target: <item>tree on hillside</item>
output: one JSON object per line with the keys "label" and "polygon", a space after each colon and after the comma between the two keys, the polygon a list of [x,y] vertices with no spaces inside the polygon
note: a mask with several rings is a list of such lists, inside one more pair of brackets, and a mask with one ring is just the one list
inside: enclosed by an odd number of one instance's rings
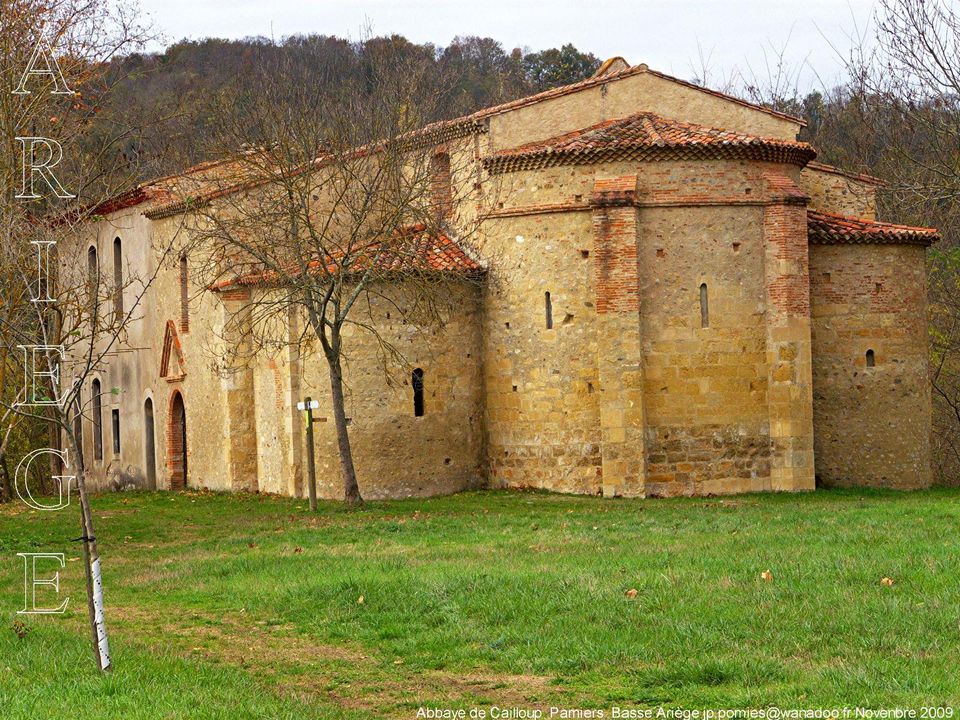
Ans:
{"label": "tree on hillside", "polygon": [[[449,236],[468,243],[477,218],[457,211],[461,194],[472,192],[476,178],[472,144],[443,133],[443,124],[432,133],[418,130],[434,114],[437,99],[428,56],[391,43],[373,43],[356,55],[362,73],[323,57],[304,58],[288,52],[253,63],[232,96],[221,100],[225,108],[217,127],[216,150],[222,154],[232,152],[235,159],[224,167],[213,201],[197,198],[183,231],[195,264],[204,271],[203,286],[252,287],[252,296],[222,329],[229,348],[225,371],[266,347],[293,346],[302,357],[311,354],[318,345],[326,362],[345,500],[360,501],[361,491],[353,461],[345,407],[344,360],[349,344],[347,329],[373,333],[385,357],[403,362],[389,338],[379,334],[366,309],[375,298],[396,302],[385,289],[393,280],[406,297],[397,309],[410,325],[439,326],[454,299],[449,287],[470,277],[431,264],[429,259]],[[302,332],[288,337],[290,314],[303,319]],[[287,80],[280,85],[269,80],[278,76]]]}
{"label": "tree on hillside", "polygon": [[[282,58],[311,66],[339,67],[358,83],[370,62],[381,63],[390,57],[401,66],[414,60],[422,65],[423,83],[435,100],[425,121],[454,118],[562,84],[576,82],[590,76],[600,64],[597,58],[570,45],[531,54],[518,49],[507,52],[496,39],[476,37],[458,37],[445,47],[412,43],[401,36],[371,37],[355,43],[343,38],[321,35],[295,35],[276,41],[265,38],[183,40],[171,45],[162,53],[129,53],[110,62],[106,75],[117,79],[94,124],[105,129],[114,123],[138,125],[142,117],[160,115],[168,119],[162,124],[151,124],[128,149],[141,171],[141,179],[174,172],[209,158],[203,154],[208,151],[223,109],[210,103],[247,72],[252,58],[276,64]],[[286,84],[288,77],[272,77],[271,84]]]}
{"label": "tree on hillside", "polygon": [[583,53],[573,45],[568,43],[560,48],[554,48],[526,55],[522,60],[527,80],[534,92],[538,92],[560,86],[577,82],[589,77],[599,68],[601,61],[591,53]]}

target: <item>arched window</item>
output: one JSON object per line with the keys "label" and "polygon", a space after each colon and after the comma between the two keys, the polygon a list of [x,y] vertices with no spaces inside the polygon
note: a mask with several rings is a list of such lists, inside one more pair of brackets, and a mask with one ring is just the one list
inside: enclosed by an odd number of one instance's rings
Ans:
{"label": "arched window", "polygon": [[431,199],[435,210],[444,218],[452,212],[452,190],[450,160],[449,154],[440,151],[432,156],[430,165],[431,177]]}
{"label": "arched window", "polygon": [[95,460],[103,460],[102,414],[102,405],[101,384],[99,379],[94,379],[92,383],[92,387],[91,391],[92,395],[93,419],[93,433],[94,455]]}
{"label": "arched window", "polygon": [[704,283],[700,285],[700,304],[701,326],[703,328],[709,327],[708,289],[706,284]]}
{"label": "arched window", "polygon": [[145,470],[148,483],[148,487],[152,489],[156,488],[156,453],[154,420],[153,403],[151,398],[146,398],[144,405],[145,458],[145,462],[146,466]]}
{"label": "arched window", "polygon": [[553,319],[551,295],[550,292],[545,292],[545,320],[547,329],[553,329]]}
{"label": "arched window", "polygon": [[875,354],[873,349],[868,349],[865,354],[866,366],[869,367],[875,367]]}
{"label": "arched window", "polygon": [[424,415],[424,371],[420,368],[416,368],[412,374],[412,384],[414,396],[414,413],[416,417],[420,417]]}
{"label": "arched window", "polygon": [[180,323],[181,331],[185,332],[189,332],[189,297],[187,256],[183,254],[180,258],[180,308],[181,314]]}
{"label": "arched window", "polygon": [[82,456],[83,448],[82,432],[83,430],[82,424],[81,401],[80,392],[78,387],[76,396],[74,401],[73,418],[73,432],[77,450]]}
{"label": "arched window", "polygon": [[118,320],[122,319],[124,313],[123,300],[123,283],[122,260],[122,245],[120,237],[116,237],[113,244],[113,261],[114,283],[114,306],[115,318]]}

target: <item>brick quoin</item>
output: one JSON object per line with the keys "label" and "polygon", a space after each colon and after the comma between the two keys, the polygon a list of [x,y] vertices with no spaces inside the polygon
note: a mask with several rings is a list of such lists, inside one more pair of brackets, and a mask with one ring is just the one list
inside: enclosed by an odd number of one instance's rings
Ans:
{"label": "brick quoin", "polygon": [[777,203],[766,207],[763,216],[763,236],[773,250],[772,256],[781,266],[768,274],[767,285],[768,298],[777,312],[788,317],[809,317],[810,311],[806,203],[807,198],[788,177],[767,173],[766,177],[772,200]]}
{"label": "brick quoin", "polygon": [[610,312],[639,312],[639,293],[636,227],[636,200],[637,176],[631,175],[622,177],[597,179],[590,199],[593,210],[593,229],[595,241],[594,275],[597,313],[602,314]]}

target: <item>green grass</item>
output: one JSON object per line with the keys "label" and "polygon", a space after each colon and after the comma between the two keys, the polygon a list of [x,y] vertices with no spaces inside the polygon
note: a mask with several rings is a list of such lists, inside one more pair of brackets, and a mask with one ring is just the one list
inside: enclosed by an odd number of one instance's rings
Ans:
{"label": "green grass", "polygon": [[0,508],[0,715],[4,718],[412,718],[419,704],[459,707],[498,705],[598,707],[633,705],[833,707],[841,705],[908,706],[960,703],[960,542],[960,491],[942,490],[910,494],[851,492],[638,501],[497,492],[369,504],[358,510],[325,503],[314,517],[302,501],[256,496],[145,494],[102,495],[94,499],[116,672],[103,678],[94,671],[85,621],[81,562],[67,562],[62,586],[71,603],[65,616],[23,618],[32,630],[21,640],[10,627],[23,601],[21,551],[52,551],[78,557],[76,512],[32,513],[21,504]]}

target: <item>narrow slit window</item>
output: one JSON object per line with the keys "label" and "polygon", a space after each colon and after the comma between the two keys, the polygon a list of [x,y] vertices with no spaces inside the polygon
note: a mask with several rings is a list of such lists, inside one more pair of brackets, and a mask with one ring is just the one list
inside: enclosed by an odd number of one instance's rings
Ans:
{"label": "narrow slit window", "polygon": [[101,384],[99,380],[95,379],[92,384],[91,394],[92,392],[93,423],[93,434],[94,456],[95,460],[103,460],[102,413],[102,407]]}
{"label": "narrow slit window", "polygon": [[99,271],[96,247],[92,246],[88,250],[88,269],[87,288],[90,311],[92,315],[96,315],[96,311],[98,299]]}
{"label": "narrow slit window", "polygon": [[705,328],[709,327],[709,319],[708,292],[707,285],[704,283],[700,285],[699,293],[700,299],[700,307],[701,327]]}
{"label": "narrow slit window", "polygon": [[181,331],[185,332],[189,332],[189,302],[188,269],[187,255],[180,256],[180,308],[181,314],[180,323]]}
{"label": "narrow slit window", "polygon": [[547,329],[553,329],[553,322],[552,303],[551,296],[550,292],[545,292],[545,321]]}
{"label": "narrow slit window", "polygon": [[417,367],[412,374],[412,384],[414,396],[414,413],[416,417],[420,417],[424,415],[424,371]]}
{"label": "narrow slit window", "polygon": [[120,413],[119,409],[114,408],[111,412],[113,445],[113,451],[114,455],[120,455]]}
{"label": "narrow slit window", "polygon": [[121,238],[116,237],[113,246],[114,293],[114,306],[115,316],[118,320],[122,318],[124,313],[123,296],[122,246]]}
{"label": "narrow slit window", "polygon": [[867,367],[875,367],[876,362],[875,361],[875,354],[873,349],[868,349],[865,354],[866,364]]}

